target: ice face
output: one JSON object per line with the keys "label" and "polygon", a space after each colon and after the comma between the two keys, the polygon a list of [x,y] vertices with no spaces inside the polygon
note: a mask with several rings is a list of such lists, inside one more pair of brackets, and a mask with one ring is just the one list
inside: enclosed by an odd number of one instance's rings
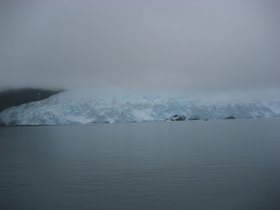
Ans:
{"label": "ice face", "polygon": [[0,120],[7,125],[67,125],[76,124],[99,123],[112,123],[158,121],[163,121],[177,114],[184,116],[188,119],[192,116],[197,116],[201,119],[224,119],[230,116],[234,116],[234,118],[258,118],[279,116],[279,111],[280,103],[207,103],[197,102],[181,98],[147,97],[118,97],[114,98],[104,97],[99,97],[89,98],[68,92],[58,94],[44,100],[25,104],[4,110],[0,115]]}

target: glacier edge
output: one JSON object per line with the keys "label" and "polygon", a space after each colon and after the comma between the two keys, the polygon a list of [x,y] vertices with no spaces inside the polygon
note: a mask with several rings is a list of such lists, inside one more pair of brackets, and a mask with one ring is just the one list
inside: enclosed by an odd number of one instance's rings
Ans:
{"label": "glacier edge", "polygon": [[202,119],[223,119],[230,116],[237,118],[256,118],[275,117],[280,116],[280,101],[268,102],[252,102],[236,103],[232,102],[206,103],[183,98],[159,97],[87,97],[72,94],[69,92],[63,92],[46,99],[39,101],[27,103],[16,107],[12,107],[5,110],[0,113],[0,121],[6,125],[65,125],[95,123],[116,123],[135,122],[158,121],[163,121],[169,118],[173,115],[178,114],[184,115],[187,119],[193,116],[198,116]]}

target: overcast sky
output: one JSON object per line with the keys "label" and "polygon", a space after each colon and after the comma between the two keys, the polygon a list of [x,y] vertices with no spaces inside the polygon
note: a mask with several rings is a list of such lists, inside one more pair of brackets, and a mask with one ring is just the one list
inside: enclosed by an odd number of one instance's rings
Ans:
{"label": "overcast sky", "polygon": [[278,0],[143,0],[10,0],[0,0],[0,88],[21,87],[25,86],[73,89],[80,88],[91,88],[98,92],[121,92],[129,91],[134,92],[173,93],[196,92],[202,93],[259,90],[266,90],[280,87],[280,5]]}

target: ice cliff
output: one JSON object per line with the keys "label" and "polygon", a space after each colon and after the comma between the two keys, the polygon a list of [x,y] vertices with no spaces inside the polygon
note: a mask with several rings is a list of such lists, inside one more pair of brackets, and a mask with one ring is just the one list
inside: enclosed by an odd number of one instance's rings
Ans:
{"label": "ice cliff", "polygon": [[199,116],[200,119],[223,119],[233,115],[236,118],[259,118],[280,116],[280,102],[269,102],[265,103],[257,102],[235,103],[231,102],[215,103],[206,103],[180,98],[152,97],[94,97],[94,98],[75,95],[68,92],[64,92],[41,101],[27,103],[16,107],[9,108],[0,113],[0,121],[6,125],[66,125],[75,124],[98,123],[136,122],[155,121],[163,121],[176,114],[185,115],[187,120],[193,116]]}

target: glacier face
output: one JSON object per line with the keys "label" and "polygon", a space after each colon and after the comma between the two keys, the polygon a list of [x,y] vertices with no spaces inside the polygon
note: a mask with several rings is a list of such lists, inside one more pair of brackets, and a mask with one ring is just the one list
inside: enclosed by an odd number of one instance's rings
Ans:
{"label": "glacier face", "polygon": [[184,115],[187,119],[193,116],[198,116],[202,119],[223,119],[230,116],[237,118],[258,118],[280,116],[280,102],[268,103],[253,102],[241,103],[226,102],[220,103],[206,103],[180,98],[150,97],[119,97],[114,98],[104,97],[95,97],[93,98],[76,95],[69,92],[64,92],[41,101],[33,102],[14,107],[9,108],[0,113],[0,120],[6,125],[68,125],[75,124],[98,123],[138,122],[153,121],[163,121],[176,114]]}

